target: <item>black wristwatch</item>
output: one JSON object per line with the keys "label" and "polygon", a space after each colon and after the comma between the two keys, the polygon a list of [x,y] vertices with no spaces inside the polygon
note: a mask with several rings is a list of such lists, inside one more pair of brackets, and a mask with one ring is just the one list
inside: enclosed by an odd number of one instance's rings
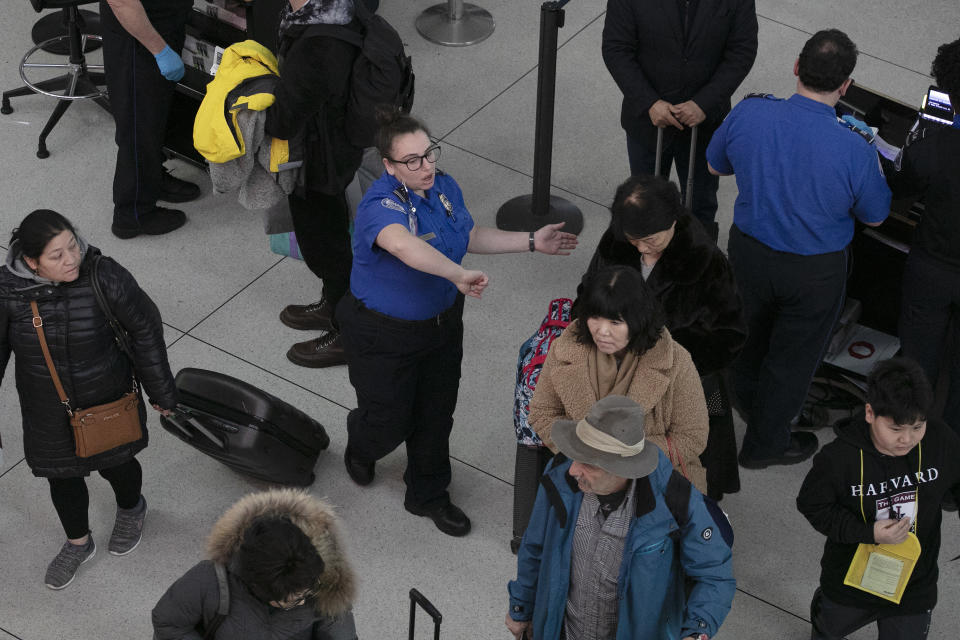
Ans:
{"label": "black wristwatch", "polygon": [[531,252],[535,252],[535,232],[530,230],[529,235],[529,251]]}

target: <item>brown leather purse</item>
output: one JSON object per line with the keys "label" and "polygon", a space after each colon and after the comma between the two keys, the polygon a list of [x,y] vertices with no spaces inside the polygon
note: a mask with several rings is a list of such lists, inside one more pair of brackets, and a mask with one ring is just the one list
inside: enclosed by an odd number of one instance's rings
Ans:
{"label": "brown leather purse", "polygon": [[[78,457],[86,458],[138,440],[143,436],[139,413],[139,396],[136,378],[133,379],[132,390],[117,400],[85,409],[72,409],[59,377],[54,367],[42,327],[43,323],[36,301],[29,301],[33,316],[33,325],[37,333],[43,355],[58,395],[69,416],[75,442],[75,452]],[[103,305],[98,282],[94,289],[99,304]],[[116,330],[108,309],[105,309],[112,328]],[[91,280],[97,277],[96,269],[92,269]]]}

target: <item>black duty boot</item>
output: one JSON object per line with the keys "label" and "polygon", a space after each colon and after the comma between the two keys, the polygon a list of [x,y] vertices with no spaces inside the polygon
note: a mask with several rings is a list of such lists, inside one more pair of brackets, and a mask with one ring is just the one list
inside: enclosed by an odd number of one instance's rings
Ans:
{"label": "black duty boot", "polygon": [[317,338],[303,342],[294,344],[287,352],[287,356],[290,361],[300,366],[312,368],[321,368],[346,364],[346,359],[341,337],[338,332],[330,331]]}

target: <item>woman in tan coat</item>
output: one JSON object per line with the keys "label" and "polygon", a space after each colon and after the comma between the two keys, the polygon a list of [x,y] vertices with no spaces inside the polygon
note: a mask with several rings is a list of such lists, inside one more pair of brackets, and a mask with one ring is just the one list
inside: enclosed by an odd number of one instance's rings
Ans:
{"label": "woman in tan coat", "polygon": [[646,408],[645,427],[646,438],[669,456],[675,468],[682,473],[702,492],[706,493],[706,473],[698,457],[706,446],[708,434],[708,413],[698,373],[687,350],[674,341],[665,327],[663,313],[639,272],[631,267],[617,266],[601,269],[585,277],[574,320],[552,346],[545,362],[530,404],[529,423],[552,452],[557,450],[550,437],[554,421],[561,418],[577,421],[584,418],[597,400],[611,394],[626,395]]}

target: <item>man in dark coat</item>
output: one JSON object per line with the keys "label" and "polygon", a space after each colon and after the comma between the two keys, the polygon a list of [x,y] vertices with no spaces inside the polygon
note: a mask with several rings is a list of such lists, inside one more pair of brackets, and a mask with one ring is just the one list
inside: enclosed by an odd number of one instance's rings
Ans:
{"label": "man in dark coat", "polygon": [[722,0],[707,3],[696,0],[608,0],[602,39],[602,53],[605,64],[624,95],[621,111],[621,124],[626,132],[631,174],[652,174],[655,167],[655,144],[658,127],[664,129],[662,175],[668,177],[671,163],[675,161],[681,185],[686,185],[689,158],[690,128],[699,125],[694,167],[693,212],[715,240],[718,179],[708,173],[704,152],[714,131],[731,107],[730,98],[752,67],[757,51],[757,19],[753,0]]}

